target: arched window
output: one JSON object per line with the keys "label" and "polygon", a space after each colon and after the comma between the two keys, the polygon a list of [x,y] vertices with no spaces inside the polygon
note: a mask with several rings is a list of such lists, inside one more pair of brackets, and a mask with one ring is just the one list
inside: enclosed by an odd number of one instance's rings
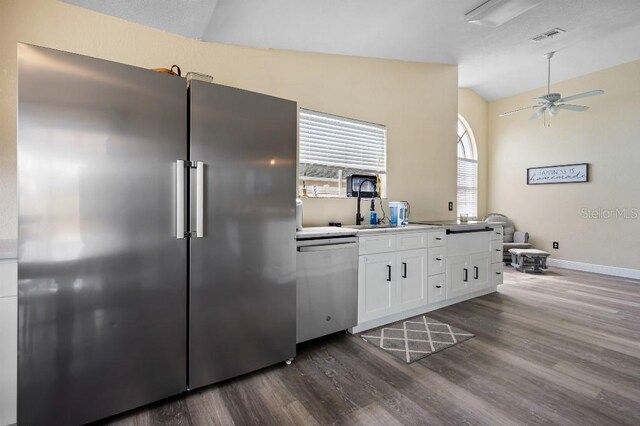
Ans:
{"label": "arched window", "polygon": [[457,127],[457,211],[458,217],[462,214],[466,214],[471,218],[477,218],[478,171],[478,163],[476,146],[472,131],[464,118],[459,115]]}

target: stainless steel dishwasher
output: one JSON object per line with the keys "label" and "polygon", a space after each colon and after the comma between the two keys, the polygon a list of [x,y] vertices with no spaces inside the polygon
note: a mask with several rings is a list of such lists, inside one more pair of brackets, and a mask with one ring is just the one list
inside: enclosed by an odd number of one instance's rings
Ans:
{"label": "stainless steel dishwasher", "polygon": [[297,239],[297,343],[347,329],[357,324],[357,279],[358,245],[356,236],[332,236],[321,238]]}

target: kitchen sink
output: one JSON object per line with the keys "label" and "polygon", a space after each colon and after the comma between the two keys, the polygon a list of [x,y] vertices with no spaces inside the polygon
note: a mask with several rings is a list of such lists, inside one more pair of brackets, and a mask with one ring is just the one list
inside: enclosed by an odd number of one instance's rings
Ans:
{"label": "kitchen sink", "polygon": [[364,224],[360,225],[348,225],[344,226],[345,228],[358,229],[378,229],[397,228],[397,226],[392,226],[388,224],[373,225],[369,224]]}

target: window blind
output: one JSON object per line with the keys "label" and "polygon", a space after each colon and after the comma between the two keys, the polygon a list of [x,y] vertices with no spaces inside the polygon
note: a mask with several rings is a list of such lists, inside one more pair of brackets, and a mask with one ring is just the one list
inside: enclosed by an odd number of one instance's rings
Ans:
{"label": "window blind", "polygon": [[458,215],[462,214],[466,214],[470,217],[477,217],[477,161],[462,158],[458,158],[457,167],[457,205]]}
{"label": "window blind", "polygon": [[309,196],[334,196],[345,195],[342,190],[343,181],[348,175],[362,173],[384,175],[386,171],[386,126],[379,125],[310,110],[301,109],[299,123],[299,165],[300,179],[305,182],[305,187]]}

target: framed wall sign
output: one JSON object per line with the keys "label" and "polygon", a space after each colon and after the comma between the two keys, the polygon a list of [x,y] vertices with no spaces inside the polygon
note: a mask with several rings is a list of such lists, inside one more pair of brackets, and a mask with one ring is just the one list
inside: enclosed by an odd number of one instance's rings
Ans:
{"label": "framed wall sign", "polygon": [[575,164],[528,168],[527,171],[527,184],[531,185],[544,184],[567,183],[571,183],[588,182],[588,163],[581,163],[579,164]]}

